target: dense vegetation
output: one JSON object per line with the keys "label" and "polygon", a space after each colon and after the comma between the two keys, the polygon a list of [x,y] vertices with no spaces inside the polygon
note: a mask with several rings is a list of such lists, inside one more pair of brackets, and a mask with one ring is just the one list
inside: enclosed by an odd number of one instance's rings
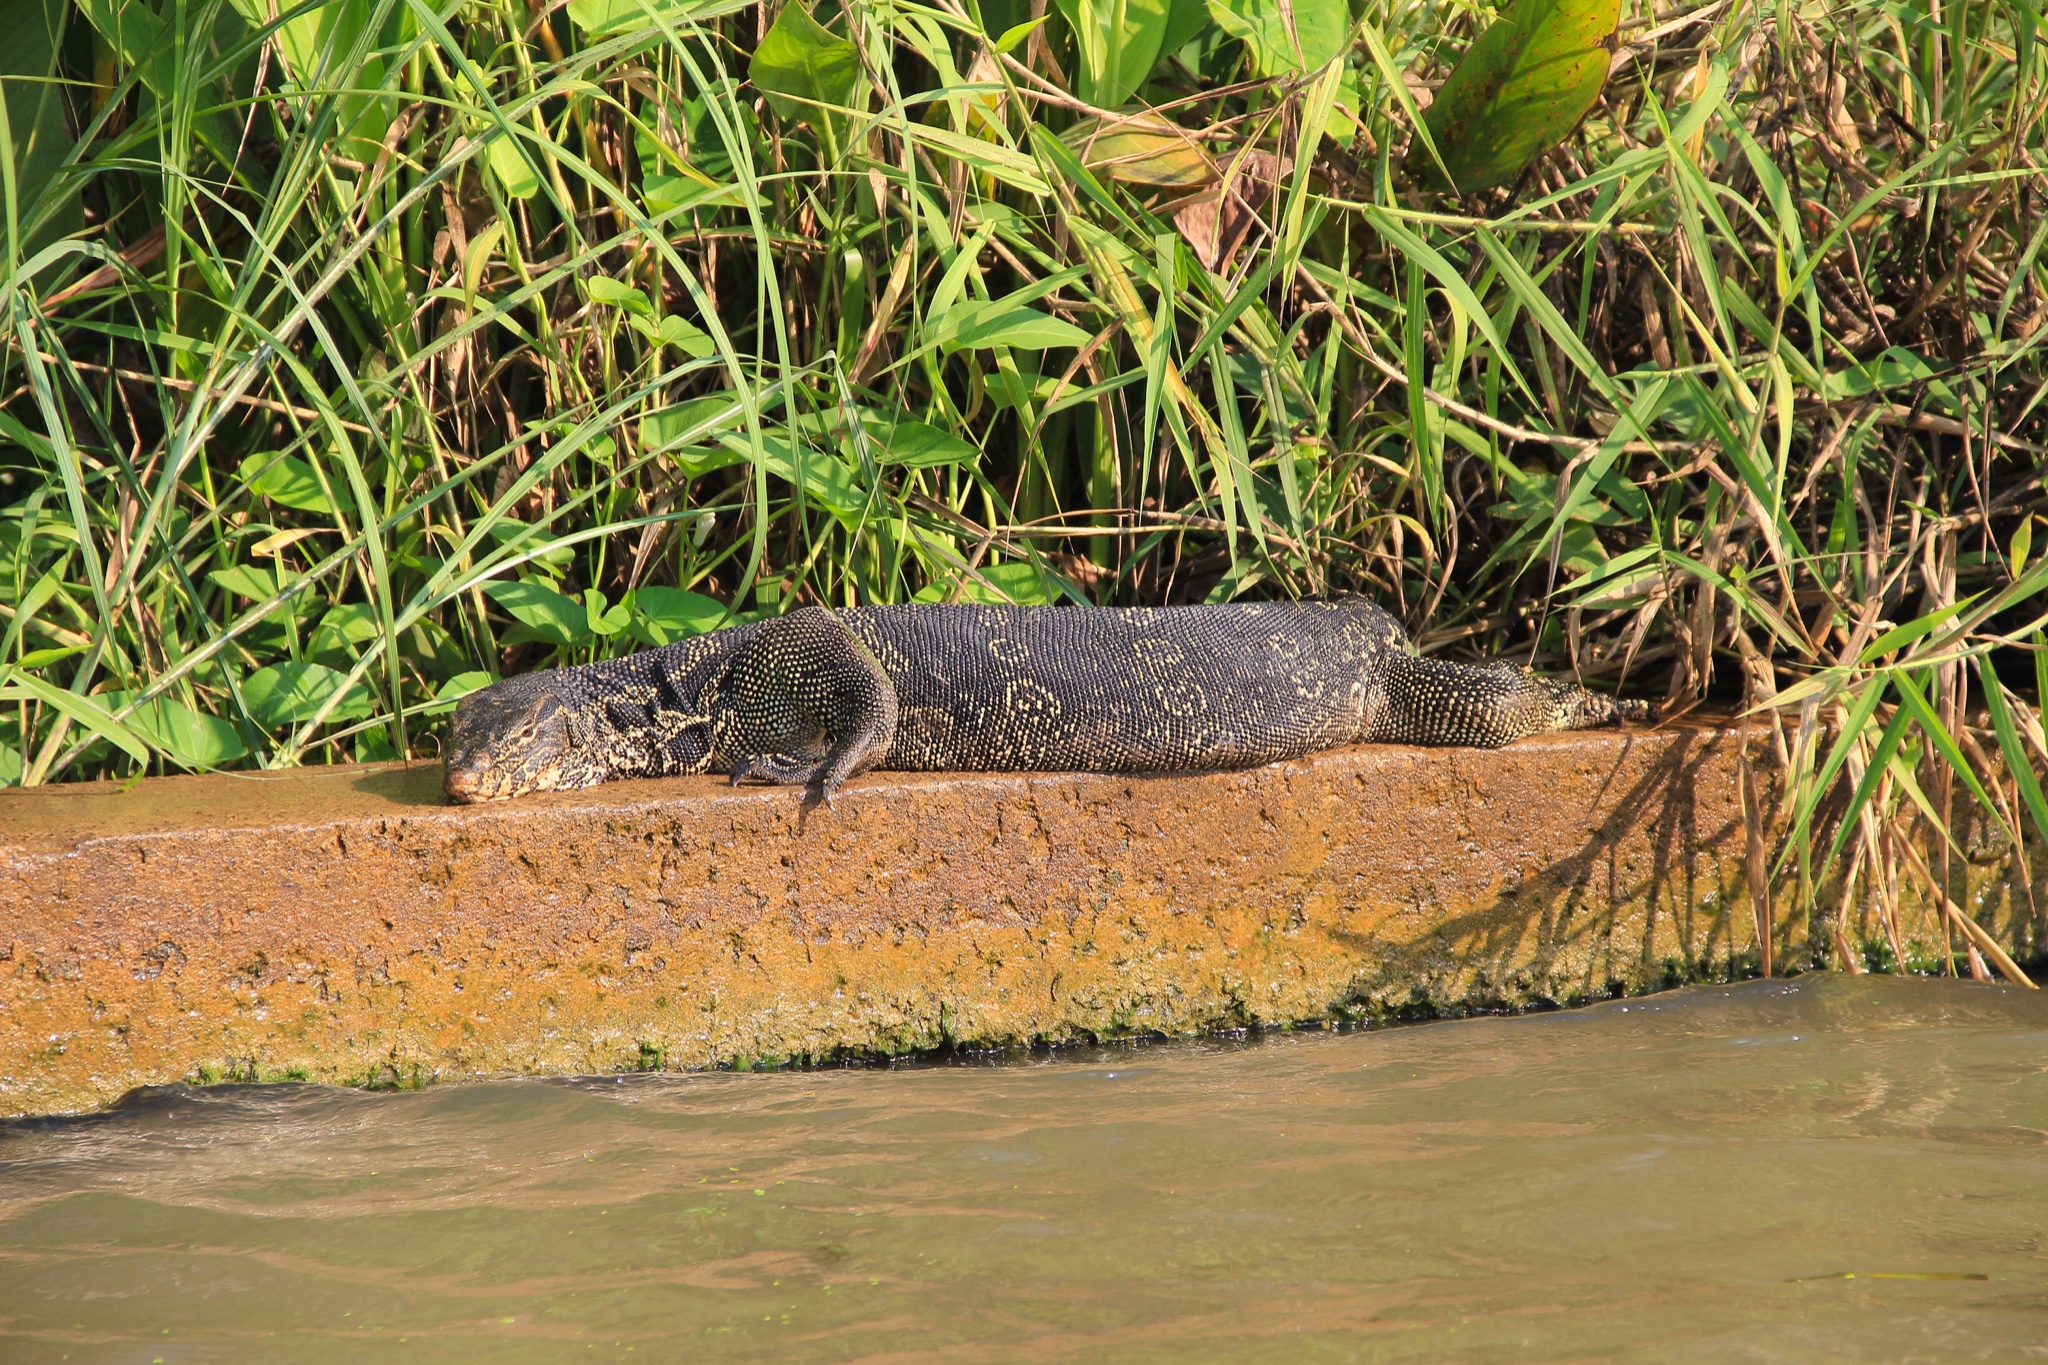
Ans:
{"label": "dense vegetation", "polygon": [[1756,889],[1805,910],[1873,906],[1896,959],[1914,959],[1901,889],[1962,886],[1963,846],[2048,837],[2037,677],[2048,558],[2030,554],[2048,443],[2042,118],[2048,67],[2032,1],[1625,4],[1605,93],[1568,140],[1505,185],[1460,196],[1444,188],[1422,110],[1492,12],[1463,4],[1328,0],[1254,0],[940,0],[778,8],[726,0],[306,0],[29,0],[24,46],[7,54],[6,309],[0,400],[0,782],[433,754],[435,721],[459,694],[505,672],[616,654],[794,603],[966,598],[1147,604],[1362,590],[1404,614],[1428,651],[1511,656],[1682,707],[1712,695],[1759,705],[1795,830]]}

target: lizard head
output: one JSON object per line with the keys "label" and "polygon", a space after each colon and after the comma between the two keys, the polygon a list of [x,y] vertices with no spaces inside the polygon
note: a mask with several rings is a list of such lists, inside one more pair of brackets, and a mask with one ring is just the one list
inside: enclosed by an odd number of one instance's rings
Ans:
{"label": "lizard head", "polygon": [[465,804],[505,799],[533,793],[586,787],[607,779],[609,771],[576,722],[576,714],[552,688],[548,672],[520,676],[467,695],[460,700],[450,724],[443,788],[452,801]]}

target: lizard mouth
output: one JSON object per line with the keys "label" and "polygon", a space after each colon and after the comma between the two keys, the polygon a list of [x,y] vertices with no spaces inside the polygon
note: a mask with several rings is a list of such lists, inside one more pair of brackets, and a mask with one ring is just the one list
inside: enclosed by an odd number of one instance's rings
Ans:
{"label": "lizard mouth", "polygon": [[510,799],[535,793],[554,791],[561,787],[562,772],[559,765],[523,773],[499,768],[486,755],[473,758],[458,758],[450,762],[444,774],[444,791],[454,804],[473,804]]}

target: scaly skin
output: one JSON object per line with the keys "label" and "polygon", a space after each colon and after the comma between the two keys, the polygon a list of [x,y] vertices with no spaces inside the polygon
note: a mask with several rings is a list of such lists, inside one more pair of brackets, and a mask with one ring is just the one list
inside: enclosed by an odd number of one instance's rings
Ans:
{"label": "scaly skin", "polygon": [[1498,662],[1473,666],[1415,657],[1397,620],[1362,598],[1330,601],[1134,609],[917,605],[798,611],[604,663],[521,676],[463,698],[452,724],[445,789],[456,801],[485,801],[630,777],[712,772],[817,786],[827,802],[847,778],[864,770],[1151,771],[1241,768],[1359,741],[1495,747],[1530,733],[1647,718],[1645,702],[1620,702]]}

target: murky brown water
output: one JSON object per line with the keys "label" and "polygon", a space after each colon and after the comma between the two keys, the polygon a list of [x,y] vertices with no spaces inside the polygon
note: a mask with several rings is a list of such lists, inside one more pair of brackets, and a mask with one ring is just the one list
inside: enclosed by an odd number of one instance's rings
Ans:
{"label": "murky brown water", "polygon": [[1000,1065],[465,1085],[387,1096],[292,1086],[197,1091],[105,1117],[0,1129],[0,1360],[97,1362],[674,1361],[1870,1361],[2048,1359],[2048,1002],[2042,995],[1941,982],[1811,978],[1687,992],[1565,1013],[1373,1032],[1102,1051]]}

